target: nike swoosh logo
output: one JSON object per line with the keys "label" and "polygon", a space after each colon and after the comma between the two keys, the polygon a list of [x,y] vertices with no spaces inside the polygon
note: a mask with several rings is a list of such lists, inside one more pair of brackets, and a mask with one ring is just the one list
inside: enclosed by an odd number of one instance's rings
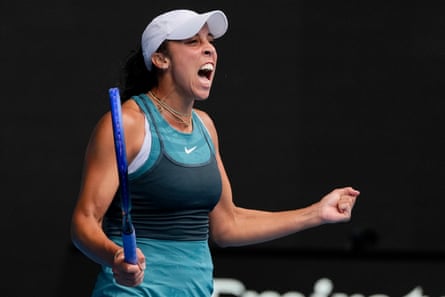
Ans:
{"label": "nike swoosh logo", "polygon": [[184,150],[186,154],[189,154],[193,152],[197,147],[198,146],[195,146],[191,148],[190,149],[186,147],[184,147]]}

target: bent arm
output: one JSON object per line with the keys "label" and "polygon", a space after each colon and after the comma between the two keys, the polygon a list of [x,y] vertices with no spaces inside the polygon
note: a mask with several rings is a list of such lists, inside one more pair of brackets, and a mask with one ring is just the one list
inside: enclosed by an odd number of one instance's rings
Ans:
{"label": "bent arm", "polygon": [[[110,113],[107,113],[99,122],[95,128],[90,139],[86,152],[81,186],[78,199],[72,214],[71,231],[71,236],[73,244],[87,256],[96,262],[103,265],[112,266],[114,261],[114,256],[121,248],[107,237],[102,228],[102,224],[105,213],[110,205],[117,190],[119,183]],[[124,119],[124,124],[126,140],[127,156],[129,161],[135,156],[143,137],[143,130],[141,131],[139,127],[143,129],[144,125],[137,122],[137,110],[131,108],[131,104],[125,103],[122,110]]]}
{"label": "bent arm", "polygon": [[306,207],[298,209],[272,212],[242,208],[235,205],[232,198],[232,192],[230,182],[219,153],[217,132],[210,118],[204,113],[202,117],[212,137],[217,153],[217,160],[222,179],[222,193],[219,201],[210,214],[210,231],[212,239],[220,246],[240,246],[264,242],[283,237],[305,229],[311,228],[322,224],[340,222],[349,220],[351,216],[351,212],[359,192],[350,187],[343,188],[334,190],[319,201]]}
{"label": "bent arm", "polygon": [[107,238],[102,229],[102,223],[104,215],[111,202],[118,187],[118,177],[112,142],[112,138],[111,123],[109,117],[104,117],[98,124],[94,130],[86,151],[81,187],[77,203],[73,211],[71,227],[71,235],[74,245],[86,255],[94,261],[103,265],[111,266],[113,262],[113,256],[121,248]]}

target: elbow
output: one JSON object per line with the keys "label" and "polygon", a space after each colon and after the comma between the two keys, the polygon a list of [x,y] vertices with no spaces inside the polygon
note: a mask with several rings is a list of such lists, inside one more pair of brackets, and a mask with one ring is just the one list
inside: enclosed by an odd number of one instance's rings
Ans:
{"label": "elbow", "polygon": [[78,249],[82,251],[83,241],[82,239],[86,236],[85,235],[83,231],[82,233],[82,219],[77,217],[74,215],[71,221],[70,230],[70,238],[73,245]]}
{"label": "elbow", "polygon": [[217,247],[224,248],[232,246],[228,241],[215,238],[212,238],[212,240],[216,245]]}
{"label": "elbow", "polygon": [[70,238],[72,243],[75,247],[79,249],[80,243],[80,242],[76,226],[74,222],[71,223],[70,232]]}
{"label": "elbow", "polygon": [[223,248],[235,246],[237,245],[236,242],[234,242],[233,238],[227,230],[221,230],[215,231],[217,230],[212,230],[211,238],[212,240],[218,247]]}
{"label": "elbow", "polygon": [[212,237],[212,240],[218,247],[223,248],[229,247],[231,246],[227,240],[223,240],[222,238],[214,237]]}

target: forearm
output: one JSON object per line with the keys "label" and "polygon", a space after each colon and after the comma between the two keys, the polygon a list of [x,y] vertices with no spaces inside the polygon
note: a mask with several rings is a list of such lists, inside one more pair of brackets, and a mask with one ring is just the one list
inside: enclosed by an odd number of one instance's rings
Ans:
{"label": "forearm", "polygon": [[350,221],[351,213],[357,197],[360,193],[356,190],[350,187],[344,187],[332,191],[326,195],[319,201],[307,207],[293,210],[274,212],[261,211],[245,209],[237,207],[228,199],[222,200],[211,213],[211,228],[212,236],[217,244],[221,246],[239,246],[263,242],[279,238],[306,229],[326,223],[333,223]]}
{"label": "forearm", "polygon": [[106,236],[97,222],[91,222],[91,220],[87,219],[74,218],[71,227],[71,236],[73,244],[83,253],[92,260],[101,265],[112,266],[114,257],[117,251],[121,248]]}
{"label": "forearm", "polygon": [[230,223],[226,223],[223,228],[214,231],[214,237],[217,244],[221,246],[240,246],[260,243],[280,238],[300,231],[320,225],[323,221],[320,216],[318,206],[315,204],[301,209],[273,212],[247,209],[237,207],[234,209]]}

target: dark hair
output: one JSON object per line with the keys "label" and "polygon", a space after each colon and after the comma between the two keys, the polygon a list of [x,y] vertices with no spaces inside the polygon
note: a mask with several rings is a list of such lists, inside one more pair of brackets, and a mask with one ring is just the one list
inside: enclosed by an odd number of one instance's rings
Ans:
{"label": "dark hair", "polygon": [[123,101],[128,99],[135,95],[148,92],[151,88],[157,84],[157,79],[155,73],[156,71],[154,67],[152,71],[148,71],[145,65],[141,47],[137,49],[131,51],[127,57],[123,66],[120,73],[120,94]]}
{"label": "dark hair", "polygon": [[[148,71],[145,64],[141,46],[140,45],[137,49],[130,52],[120,72],[120,94],[123,101],[128,99],[135,95],[138,95],[142,93],[147,93],[152,88],[158,84],[158,73],[159,69],[153,65],[151,71]],[[164,41],[160,46],[157,51],[168,55],[167,42]]]}

